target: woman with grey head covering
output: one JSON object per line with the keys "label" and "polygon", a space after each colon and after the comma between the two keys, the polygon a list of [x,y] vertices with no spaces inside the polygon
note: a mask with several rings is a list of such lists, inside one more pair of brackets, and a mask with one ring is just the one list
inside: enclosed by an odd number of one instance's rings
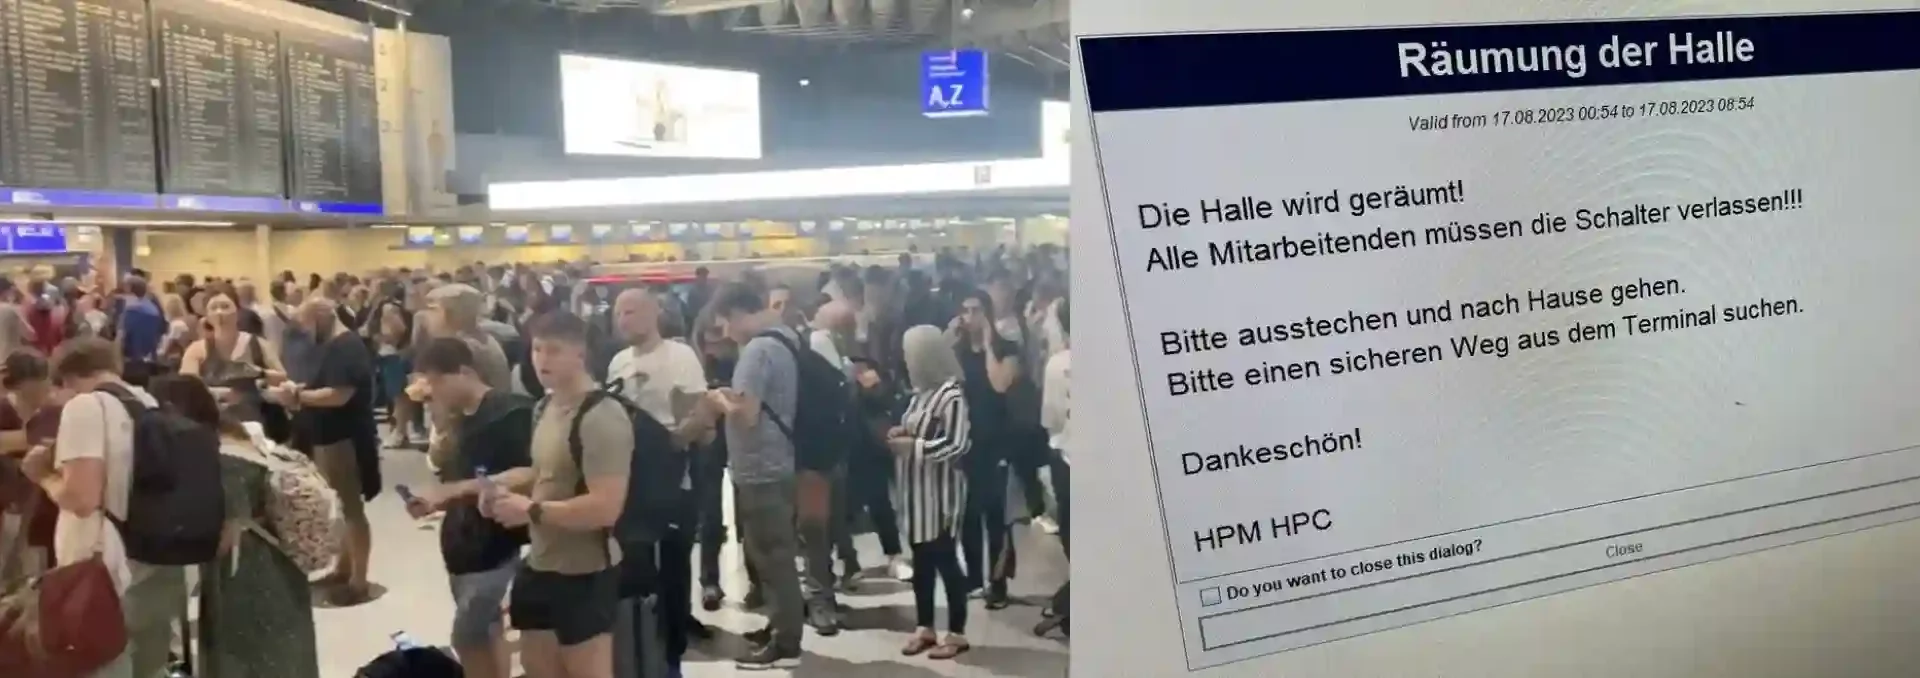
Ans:
{"label": "woman with grey head covering", "polygon": [[[932,659],[950,659],[970,649],[964,634],[967,614],[968,583],[960,565],[957,538],[967,501],[967,477],[961,462],[971,447],[967,404],[961,389],[962,371],[947,336],[937,327],[922,325],[905,331],[902,343],[912,397],[900,424],[888,432],[888,446],[896,460],[896,505],[902,512],[902,522],[915,565],[913,580],[917,630],[901,652],[910,656],[926,652]],[[945,590],[949,624],[945,640],[937,639],[934,627],[936,583]]]}

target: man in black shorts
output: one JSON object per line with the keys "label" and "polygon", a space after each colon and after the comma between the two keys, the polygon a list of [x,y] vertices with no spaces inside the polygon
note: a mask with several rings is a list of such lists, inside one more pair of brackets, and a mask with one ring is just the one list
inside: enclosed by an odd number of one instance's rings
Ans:
{"label": "man in black shorts", "polygon": [[[509,595],[511,624],[522,633],[521,660],[529,678],[613,678],[613,638],[620,604],[618,568],[623,555],[609,532],[623,509],[634,442],[632,423],[619,402],[605,398],[583,413],[584,402],[598,387],[587,367],[588,327],[584,319],[556,311],[530,322],[533,366],[548,395],[537,408],[531,442],[532,467],[512,470],[494,477],[490,514],[505,526],[528,525],[531,547]],[[576,439],[580,447],[577,463],[570,443]]]}

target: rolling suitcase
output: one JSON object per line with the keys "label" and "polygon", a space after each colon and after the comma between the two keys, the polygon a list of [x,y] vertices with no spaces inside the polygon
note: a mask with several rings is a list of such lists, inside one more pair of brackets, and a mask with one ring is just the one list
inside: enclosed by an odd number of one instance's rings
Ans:
{"label": "rolling suitcase", "polygon": [[659,600],[657,595],[651,594],[623,601],[615,629],[615,678],[670,678],[670,663],[665,627],[661,620]]}

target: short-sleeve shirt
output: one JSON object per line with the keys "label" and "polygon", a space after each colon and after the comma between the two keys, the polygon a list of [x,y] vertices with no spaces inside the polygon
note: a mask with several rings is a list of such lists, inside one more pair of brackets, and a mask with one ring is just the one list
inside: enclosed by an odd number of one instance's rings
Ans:
{"label": "short-sleeve shirt", "polygon": [[[540,410],[531,438],[531,457],[536,479],[530,497],[538,503],[569,500],[580,495],[586,478],[628,475],[635,442],[632,427],[623,407],[611,399],[603,400],[580,419],[581,463],[575,464],[570,447],[571,428],[580,404],[549,400]],[[618,564],[622,554],[606,530],[576,531],[548,525],[529,526],[530,547],[527,566],[540,571],[572,575],[594,573]]]}
{"label": "short-sleeve shirt", "polygon": [[[974,349],[969,342],[962,341],[955,347],[964,377],[962,382],[963,392],[968,405],[973,438],[977,441],[990,440],[1006,431],[1011,425],[1008,416],[1006,394],[994,390],[988,377],[986,352]],[[1001,360],[1020,357],[1018,344],[996,336],[994,340],[994,354]],[[989,451],[976,445],[976,453]],[[985,455],[975,454],[969,456],[979,460]]]}
{"label": "short-sleeve shirt", "polygon": [[355,439],[361,428],[373,425],[372,400],[373,361],[371,353],[360,338],[349,332],[341,332],[317,347],[318,356],[314,378],[304,386],[309,389],[332,388],[354,388],[353,394],[343,406],[329,408],[303,407],[300,412],[311,418],[313,440],[316,445],[326,445]]}
{"label": "short-sleeve shirt", "polygon": [[[499,342],[489,334],[480,332],[459,337],[468,345],[474,359],[475,370],[489,389],[511,392],[511,371],[504,351]],[[461,413],[430,399],[425,406],[432,426],[429,444],[429,456],[435,465],[445,465],[459,445],[458,436]]]}
{"label": "short-sleeve shirt", "polygon": [[474,357],[476,371],[489,388],[505,391],[510,390],[512,379],[509,361],[501,344],[495,337],[483,331],[478,331],[471,335],[465,335],[461,337],[468,345]]}
{"label": "short-sleeve shirt", "polygon": [[[766,406],[752,426],[747,425],[738,417],[727,417],[726,434],[730,470],[735,484],[754,485],[791,480],[795,473],[795,448],[785,432],[770,418],[774,417],[790,428],[796,412],[798,395],[798,368],[792,351],[772,337],[761,336],[751,339],[741,351],[732,378],[732,388],[741,393],[751,395]],[[782,334],[799,346],[799,336],[790,329],[779,327],[770,330]]]}
{"label": "short-sleeve shirt", "polygon": [[[128,509],[134,461],[132,416],[115,396],[103,393],[89,393],[75,396],[63,406],[55,446],[55,461],[58,466],[80,459],[101,459],[106,465],[106,482],[103,505],[109,515],[125,516]],[[98,513],[85,518],[63,510],[55,529],[55,555],[57,564],[64,565],[81,561],[92,556],[97,546],[122,592],[137,578],[117,530]],[[128,387],[129,392],[150,408],[158,403],[141,388]]]}
{"label": "short-sleeve shirt", "polygon": [[674,406],[675,392],[685,394],[680,398],[703,393],[707,390],[705,371],[697,353],[687,344],[673,340],[664,340],[645,353],[636,355],[635,349],[631,347],[621,350],[609,361],[607,377],[622,395],[633,401],[662,424],[670,429],[676,426],[679,418]]}

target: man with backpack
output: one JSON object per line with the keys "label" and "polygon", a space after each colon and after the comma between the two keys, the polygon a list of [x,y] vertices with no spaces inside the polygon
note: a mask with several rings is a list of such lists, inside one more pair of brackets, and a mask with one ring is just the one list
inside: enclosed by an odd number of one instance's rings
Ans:
{"label": "man with backpack", "polygon": [[587,365],[588,329],[585,320],[560,311],[537,317],[529,326],[533,367],[548,394],[537,407],[530,442],[531,465],[490,477],[488,509],[493,520],[508,528],[527,526],[531,546],[524,565],[511,585],[509,614],[514,628],[521,631],[521,660],[529,678],[613,678],[614,634],[620,614],[620,566],[626,554],[612,532],[627,510],[628,486],[636,444],[633,419],[618,401],[602,397]]}
{"label": "man with backpack", "polygon": [[155,676],[165,669],[173,640],[172,623],[187,600],[183,567],[214,561],[227,519],[220,475],[219,442],[216,432],[158,408],[154,397],[122,380],[119,351],[113,344],[97,338],[81,338],[63,345],[50,362],[53,383],[75,394],[62,408],[59,431],[52,447],[37,445],[22,462],[22,472],[48,494],[63,512],[55,528],[55,557],[61,567],[100,557],[120,596],[127,640],[126,651],[96,675]]}
{"label": "man with backpack", "polygon": [[484,517],[479,500],[485,485],[479,475],[489,469],[512,469],[530,466],[529,449],[532,434],[532,399],[490,386],[468,340],[439,336],[418,349],[413,367],[425,380],[436,404],[457,413],[456,450],[436,468],[439,484],[417,488],[406,498],[408,511],[417,519],[442,510],[447,514],[440,527],[441,554],[450,579],[455,605],[451,642],[468,678],[511,678],[513,666],[501,623],[501,606],[520,567],[519,550],[527,541],[526,529],[508,529]]}
{"label": "man with backpack", "polygon": [[[477,373],[488,388],[505,392],[511,391],[511,371],[505,351],[498,339],[478,326],[484,310],[485,298],[478,290],[466,285],[452,284],[438,287],[425,295],[427,307],[421,316],[423,327],[415,331],[424,346],[426,337],[445,337],[458,339],[467,343]],[[431,463],[436,466],[447,463],[456,450],[461,449],[457,437],[461,428],[457,409],[429,396],[425,404],[429,426],[428,456]]]}
{"label": "man with backpack", "polygon": [[[662,337],[663,320],[671,315],[652,290],[632,289],[621,292],[612,306],[613,323],[630,344],[612,357],[607,368],[606,386],[672,433],[671,460],[672,485],[662,484],[652,489],[671,495],[659,504],[668,508],[667,515],[656,517],[666,525],[654,549],[657,589],[660,594],[669,665],[677,666],[691,634],[705,635],[703,626],[692,617],[691,600],[693,534],[698,517],[692,498],[691,456],[711,439],[717,413],[703,396],[708,388],[704,365],[692,346]],[[629,494],[648,490],[644,487],[629,487]],[[636,450],[636,454],[658,453],[662,451]]]}
{"label": "man with backpack", "polygon": [[743,670],[797,667],[800,661],[804,611],[798,575],[794,564],[798,549],[796,533],[796,441],[790,435],[801,401],[800,339],[794,331],[784,326],[759,289],[743,284],[729,284],[712,301],[713,322],[741,348],[731,387],[709,392],[725,415],[729,460],[735,486],[736,514],[752,570],[758,573],[752,585],[767,593],[769,627],[747,635],[752,647],[735,662]]}

